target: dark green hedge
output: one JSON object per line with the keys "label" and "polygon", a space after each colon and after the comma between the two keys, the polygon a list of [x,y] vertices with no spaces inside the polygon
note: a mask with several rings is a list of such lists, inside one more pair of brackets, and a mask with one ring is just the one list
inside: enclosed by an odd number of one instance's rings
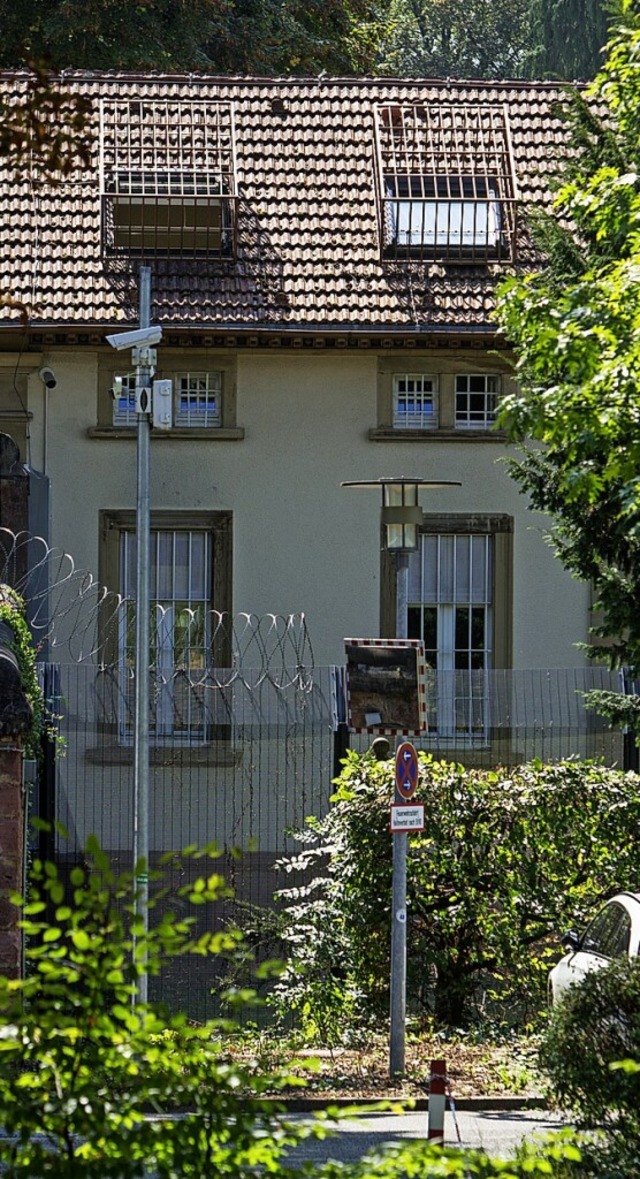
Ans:
{"label": "dark green hedge", "polygon": [[[440,1024],[459,1027],[487,1017],[521,1025],[532,1020],[545,1005],[547,970],[562,953],[557,937],[566,927],[580,925],[598,902],[637,882],[637,835],[640,819],[640,777],[593,763],[570,760],[552,766],[535,762],[504,770],[470,770],[420,754],[419,786],[414,800],[426,803],[426,829],[410,837],[408,860],[408,1009],[433,1013]],[[392,840],[389,831],[389,805],[393,792],[394,764],[349,752],[327,817],[298,834],[303,850],[281,865],[288,875],[281,894],[286,908],[283,935],[290,965],[278,989],[282,1006],[329,1030],[328,1003],[337,1021],[388,1015],[389,946]]]}

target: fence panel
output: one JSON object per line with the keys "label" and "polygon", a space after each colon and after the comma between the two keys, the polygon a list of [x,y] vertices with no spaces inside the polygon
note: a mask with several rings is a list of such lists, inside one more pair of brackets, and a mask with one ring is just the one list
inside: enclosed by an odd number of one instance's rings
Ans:
{"label": "fence panel", "polygon": [[[274,861],[293,846],[288,830],[302,826],[307,816],[325,814],[332,788],[337,722],[343,711],[341,669],[323,668],[287,675],[267,675],[263,666],[259,671],[226,669],[190,683],[183,678],[155,681],[152,708],[163,710],[172,723],[157,728],[150,750],[150,861],[191,844],[218,843],[221,853],[220,866],[236,891],[236,902],[207,909],[200,919],[212,929],[238,912],[237,905],[270,905],[275,885]],[[447,731],[430,731],[414,743],[438,756],[472,765],[514,764],[536,757],[549,761],[572,755],[601,758],[608,764],[622,764],[622,739],[584,707],[583,693],[592,688],[619,689],[619,678],[601,668],[473,673],[467,683],[459,673],[429,673],[431,711],[454,719]],[[47,681],[56,685],[55,709],[65,750],[57,764],[55,813],[70,835],[57,839],[56,856],[61,866],[76,864],[88,835],[95,833],[115,864],[131,868],[133,819],[133,736],[130,712],[131,672],[83,663],[61,666]],[[160,980],[151,979],[150,996],[187,1006],[192,1017],[202,1019],[213,1010],[209,993],[217,966],[204,958],[174,963]],[[174,889],[166,903],[180,907],[177,888],[203,871],[203,863],[176,860],[170,872]],[[372,736],[363,733],[347,738],[354,748],[367,749]],[[190,717],[189,724],[175,724],[175,716]],[[443,698],[451,698],[454,707],[441,708]]]}

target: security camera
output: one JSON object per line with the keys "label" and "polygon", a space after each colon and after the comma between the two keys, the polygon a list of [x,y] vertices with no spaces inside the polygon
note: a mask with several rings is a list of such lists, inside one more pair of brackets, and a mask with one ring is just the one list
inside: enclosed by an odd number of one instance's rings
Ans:
{"label": "security camera", "polygon": [[162,337],[162,328],[157,325],[106,336],[106,340],[114,349],[121,350],[132,348],[153,347],[159,343]]}
{"label": "security camera", "polygon": [[39,370],[40,378],[48,390],[56,387],[57,383],[57,377],[51,368],[44,367]]}

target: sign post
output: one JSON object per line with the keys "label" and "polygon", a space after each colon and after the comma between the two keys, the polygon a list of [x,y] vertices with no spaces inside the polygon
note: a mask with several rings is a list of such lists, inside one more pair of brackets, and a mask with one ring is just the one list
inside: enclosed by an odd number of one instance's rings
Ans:
{"label": "sign post", "polygon": [[[394,829],[392,807],[393,853],[391,950],[390,1005],[390,1038],[389,1071],[391,1078],[403,1075],[405,1070],[406,1010],[406,919],[407,865],[407,829]],[[409,742],[402,742],[396,750],[395,773],[395,806],[401,805],[413,797],[418,781],[418,757],[415,747]]]}

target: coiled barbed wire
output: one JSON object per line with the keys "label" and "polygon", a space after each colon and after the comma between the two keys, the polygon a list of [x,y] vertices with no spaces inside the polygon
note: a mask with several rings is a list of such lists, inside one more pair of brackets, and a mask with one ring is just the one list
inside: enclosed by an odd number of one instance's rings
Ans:
{"label": "coiled barbed wire", "polygon": [[[241,681],[253,690],[265,681],[280,689],[296,686],[308,692],[315,660],[304,613],[258,615],[250,612],[230,613],[200,606],[181,605],[176,615],[176,607],[154,602],[151,612],[150,669],[158,687],[178,680],[193,691],[224,688]],[[73,663],[93,662],[103,669],[117,668],[125,680],[135,675],[126,641],[136,603],[100,584],[89,571],[77,568],[71,554],[49,546],[44,538],[0,527],[0,581],[13,587],[24,599],[36,651],[46,657]]]}

